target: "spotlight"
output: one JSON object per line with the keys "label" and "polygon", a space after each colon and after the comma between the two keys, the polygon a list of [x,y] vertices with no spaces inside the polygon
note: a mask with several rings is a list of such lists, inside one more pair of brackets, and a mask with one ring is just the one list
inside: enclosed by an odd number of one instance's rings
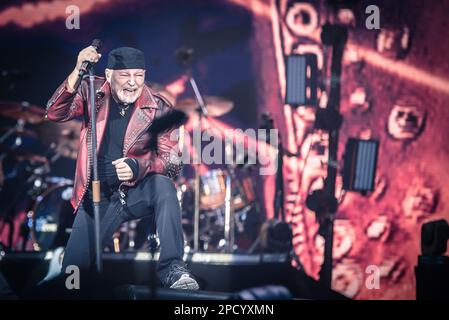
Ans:
{"label": "spotlight", "polygon": [[343,190],[360,192],[361,194],[374,190],[374,186],[378,154],[379,144],[379,140],[364,140],[352,138],[349,138],[346,144],[344,158],[343,181]]}
{"label": "spotlight", "polygon": [[287,82],[286,90],[285,103],[294,106],[307,105],[311,105],[313,106],[317,104],[317,75],[318,71],[317,62],[317,56],[314,54],[306,54],[302,55],[294,54],[287,57],[286,66],[286,84]]}

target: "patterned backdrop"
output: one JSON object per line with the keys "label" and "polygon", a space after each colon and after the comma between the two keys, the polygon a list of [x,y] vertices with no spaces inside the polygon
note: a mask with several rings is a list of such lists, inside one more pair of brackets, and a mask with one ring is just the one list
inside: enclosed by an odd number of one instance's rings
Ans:
{"label": "patterned backdrop", "polygon": [[[203,1],[136,1],[100,0],[78,1],[53,0],[49,1],[4,1],[0,6],[1,69],[26,69],[32,75],[13,87],[2,85],[2,93],[7,99],[26,100],[43,105],[51,93],[73,66],[76,53],[97,37],[103,39],[105,52],[119,45],[138,46],[146,52],[150,67],[150,80],[166,85],[183,82],[182,71],[173,61],[173,53],[181,44],[194,47],[197,55],[192,69],[204,93],[226,97],[235,103],[234,111],[219,120],[233,127],[257,128],[262,112],[270,112],[280,133],[286,153],[283,170],[284,176],[286,217],[293,227],[295,250],[305,271],[317,280],[322,260],[324,245],[314,214],[305,207],[306,194],[321,187],[326,171],[327,151],[327,137],[325,133],[313,129],[315,108],[326,106],[331,51],[320,42],[321,26],[327,21],[346,25],[349,33],[343,61],[341,108],[344,119],[340,137],[339,154],[341,158],[345,142],[350,137],[380,139],[380,149],[375,191],[366,195],[346,193],[337,187],[338,208],[335,225],[333,288],[351,298],[364,299],[411,299],[415,297],[414,267],[420,252],[420,227],[426,221],[449,217],[446,205],[449,195],[444,186],[449,177],[446,167],[449,159],[449,148],[445,142],[448,122],[449,69],[447,32],[449,25],[445,12],[449,11],[449,1],[410,0],[406,1],[346,1],[347,6],[330,7],[329,3],[341,3],[345,1],[229,0]],[[317,55],[320,79],[319,106],[300,106],[296,108],[283,104],[286,86],[284,58],[293,53],[311,53]],[[274,176],[259,177],[263,191],[261,206],[267,219],[273,217]],[[76,30],[65,29],[66,6],[76,4],[80,11],[81,28]],[[370,4],[380,8],[380,30],[368,30],[365,24],[370,14],[365,11]],[[380,272],[380,289],[369,289],[366,285],[371,265]],[[179,96],[187,94],[188,86],[182,85],[175,90]],[[101,61],[97,70],[102,70],[105,63]]]}

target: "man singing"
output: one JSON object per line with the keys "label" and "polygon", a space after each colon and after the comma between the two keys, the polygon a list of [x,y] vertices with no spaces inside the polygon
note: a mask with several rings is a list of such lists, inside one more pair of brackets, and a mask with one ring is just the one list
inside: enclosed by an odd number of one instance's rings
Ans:
{"label": "man singing", "polygon": [[[170,103],[160,95],[151,91],[145,84],[145,64],[143,52],[134,48],[123,47],[113,50],[109,54],[105,74],[106,78],[96,77],[95,82],[97,146],[99,179],[101,183],[101,195],[100,208],[101,218],[100,235],[103,247],[110,242],[113,234],[123,222],[148,216],[153,214],[160,242],[160,256],[157,271],[163,285],[171,288],[198,289],[198,284],[187,270],[182,260],[184,249],[184,242],[181,221],[181,211],[172,179],[179,173],[182,166],[169,155],[173,151],[178,154],[178,141],[170,138],[173,128],[155,136],[151,134],[151,126],[154,121],[172,110]],[[63,122],[79,117],[83,118],[76,168],[74,190],[71,202],[75,209],[76,215],[71,234],[65,252],[63,263],[63,270],[69,265],[75,265],[82,269],[91,268],[95,252],[94,237],[94,223],[91,188],[92,168],[89,116],[93,108],[89,104],[89,86],[86,79],[76,88],[80,68],[84,61],[96,63],[102,56],[91,46],[84,49],[79,53],[75,69],[56,91],[47,104],[47,116],[51,121]]]}

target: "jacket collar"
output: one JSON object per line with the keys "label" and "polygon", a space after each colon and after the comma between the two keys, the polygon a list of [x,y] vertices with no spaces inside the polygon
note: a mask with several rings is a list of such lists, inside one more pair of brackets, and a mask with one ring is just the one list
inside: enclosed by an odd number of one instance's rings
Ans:
{"label": "jacket collar", "polygon": [[[159,108],[151,90],[145,85],[143,89],[140,97],[136,100],[134,108],[125,133],[124,142],[124,148],[126,152],[133,144],[142,132],[146,130],[151,124],[154,118],[156,112]],[[96,102],[97,108],[99,109],[98,114],[97,123],[104,122],[104,125],[98,126],[97,129],[97,141],[101,141],[104,131],[106,125],[105,122],[108,117],[109,109],[109,98],[111,95],[111,91],[109,83],[105,80],[96,92],[97,97]],[[98,143],[97,147],[99,149],[100,143]]]}

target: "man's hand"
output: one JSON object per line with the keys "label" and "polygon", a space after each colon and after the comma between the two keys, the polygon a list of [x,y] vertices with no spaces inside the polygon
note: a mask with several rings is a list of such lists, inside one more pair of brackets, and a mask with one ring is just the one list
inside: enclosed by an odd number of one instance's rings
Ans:
{"label": "man's hand", "polygon": [[124,160],[128,158],[120,158],[114,161],[111,163],[115,166],[117,175],[120,181],[128,181],[133,179],[133,172],[129,165],[124,161]]}
{"label": "man's hand", "polygon": [[89,46],[80,51],[78,55],[75,70],[80,70],[82,63],[86,61],[89,62],[97,63],[100,58],[101,58],[101,54],[97,52],[95,47],[91,46]]}
{"label": "man's hand", "polygon": [[85,61],[96,63],[101,58],[101,54],[97,53],[95,47],[91,46],[89,46],[80,51],[79,55],[78,55],[76,64],[75,68],[69,76],[68,79],[68,88],[67,88],[70,92],[74,92],[74,86],[78,78],[78,76],[82,63]]}

